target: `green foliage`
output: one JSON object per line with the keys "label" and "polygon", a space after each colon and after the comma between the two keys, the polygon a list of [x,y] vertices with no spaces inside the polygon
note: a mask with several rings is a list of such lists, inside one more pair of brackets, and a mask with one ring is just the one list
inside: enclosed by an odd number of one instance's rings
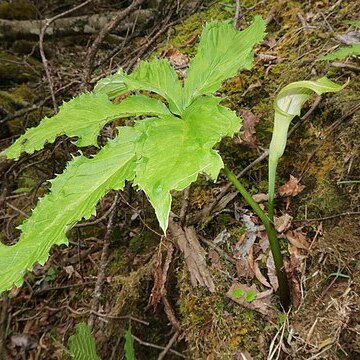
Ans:
{"label": "green foliage", "polygon": [[342,23],[347,24],[353,25],[360,28],[360,19],[356,19],[358,20],[352,20],[342,21]]}
{"label": "green foliage", "polygon": [[[344,59],[349,56],[356,56],[360,55],[360,44],[358,43],[354,43],[356,44],[353,44],[349,47],[344,47],[339,49],[319,58],[318,61],[331,60],[339,60]],[[346,24],[353,25],[360,28],[360,20],[350,20],[348,21],[343,21],[342,23]]]}
{"label": "green foliage", "polygon": [[[241,121],[234,112],[219,105],[221,99],[210,95],[221,86],[222,81],[236,74],[238,69],[251,67],[253,56],[253,46],[264,38],[265,22],[257,16],[253,24],[245,31],[236,31],[229,22],[216,22],[208,24],[203,31],[197,54],[190,64],[188,75],[182,84],[167,60],[155,60],[141,63],[135,71],[128,75],[121,70],[116,74],[99,82],[92,93],[86,93],[64,104],[56,116],[44,119],[38,127],[29,129],[11,146],[0,155],[16,159],[24,152],[31,153],[42,148],[48,142],[53,142],[60,134],[78,138],[74,144],[78,146],[97,145],[97,136],[104,124],[121,117],[148,115],[154,116],[137,122],[132,127],[126,126],[118,128],[117,138],[110,140],[94,157],[77,156],[69,163],[63,173],[51,181],[51,192],[40,200],[32,214],[20,227],[21,237],[14,246],[6,246],[0,243],[0,292],[22,284],[22,278],[27,270],[31,270],[34,263],[44,264],[48,257],[51,246],[69,243],[65,234],[79,221],[95,215],[97,202],[111,190],[123,189],[126,179],[145,192],[154,208],[162,230],[166,232],[171,204],[170,190],[182,190],[195,181],[201,172],[215,180],[223,165],[221,157],[213,147],[225,136],[231,136],[240,129]],[[119,104],[111,103],[112,98],[138,90],[154,92],[165,100],[169,108],[159,100],[139,94],[128,97]]]}
{"label": "green foliage", "polygon": [[80,323],[76,325],[76,333],[69,338],[68,344],[69,348],[69,352],[74,360],[100,360],[100,359],[96,352],[96,344],[90,328],[86,323]]}
{"label": "green foliage", "polygon": [[353,44],[352,46],[339,49],[319,58],[319,60],[339,60],[344,59],[349,56],[355,56],[360,55],[360,44]]}
{"label": "green foliage", "polygon": [[256,293],[255,291],[251,289],[247,291],[244,290],[240,288],[236,288],[238,289],[234,289],[232,293],[232,296],[237,299],[244,298],[246,302],[251,302],[255,300],[256,298]]}
{"label": "green foliage", "polygon": [[125,359],[128,360],[136,360],[135,352],[134,347],[134,341],[133,337],[131,333],[131,324],[125,334],[125,345],[124,343]]}

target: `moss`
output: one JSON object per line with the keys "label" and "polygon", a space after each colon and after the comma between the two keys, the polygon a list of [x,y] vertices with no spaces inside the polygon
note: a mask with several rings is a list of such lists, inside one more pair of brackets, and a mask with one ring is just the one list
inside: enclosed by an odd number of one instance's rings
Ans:
{"label": "moss", "polygon": [[38,109],[27,113],[26,117],[19,117],[12,119],[13,120],[7,122],[7,124],[9,131],[11,135],[19,135],[23,133],[24,133],[25,128],[37,126],[43,117],[48,116],[52,116],[53,114],[53,110],[49,108],[45,107],[44,108]]}
{"label": "moss", "polygon": [[39,73],[41,70],[41,63],[35,59],[29,58],[25,60],[10,53],[6,51],[0,51],[0,81],[3,85],[7,85],[26,82],[35,81],[39,78]]}
{"label": "moss", "polygon": [[[39,44],[37,43],[39,42],[22,39],[21,39],[14,41],[11,47],[11,51],[16,54],[19,55],[27,56],[31,54],[32,57],[40,61],[41,61],[41,57],[39,49]],[[49,48],[45,43],[44,46],[44,51],[47,59],[50,59],[53,55],[52,50],[51,52]]]}
{"label": "moss", "polygon": [[36,19],[37,15],[37,11],[36,8],[32,2],[28,0],[15,0],[11,1],[0,3],[0,18],[12,20],[23,20]]}
{"label": "moss", "polygon": [[[193,288],[189,281],[187,270],[181,269],[178,275],[178,283],[180,287],[180,312],[183,320],[184,332],[188,346],[188,355],[193,359],[232,359],[236,351],[240,349],[248,351],[255,360],[264,358],[258,345],[260,335],[264,334],[264,328],[268,326],[267,337],[275,330],[267,322],[263,320],[253,312],[238,305],[227,298],[225,294],[230,285],[226,279],[219,273],[213,274],[218,290],[214,293],[209,293],[205,288]],[[217,354],[215,358],[213,354]]]}

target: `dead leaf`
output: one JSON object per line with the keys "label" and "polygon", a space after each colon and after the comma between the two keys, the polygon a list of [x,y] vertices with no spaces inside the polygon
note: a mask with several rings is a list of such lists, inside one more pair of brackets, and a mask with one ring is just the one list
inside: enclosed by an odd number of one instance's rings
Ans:
{"label": "dead leaf", "polygon": [[284,260],[284,265],[287,276],[290,282],[289,286],[290,284],[292,302],[295,308],[296,308],[300,305],[302,297],[301,284],[300,262],[294,255],[290,255],[290,261],[285,259]]}
{"label": "dead leaf", "polygon": [[257,261],[256,260],[254,263],[254,270],[255,276],[258,281],[265,286],[265,287],[272,288],[272,287],[265,277],[261,272]]}
{"label": "dead leaf", "polygon": [[244,350],[245,351],[236,350],[234,354],[233,355],[233,359],[236,360],[253,360],[253,358],[248,351]]}
{"label": "dead leaf", "polygon": [[291,226],[291,222],[293,218],[293,217],[286,213],[285,214],[279,217],[274,217],[274,224],[275,228],[278,233],[282,233],[287,230]]}
{"label": "dead leaf", "polygon": [[227,241],[231,236],[231,233],[226,229],[225,229],[217,235],[213,241],[216,244],[223,243]]}
{"label": "dead leaf", "polygon": [[29,335],[25,334],[16,334],[11,336],[11,342],[13,346],[16,346],[21,348],[25,351],[36,348],[37,344],[37,340],[33,337]]}
{"label": "dead leaf", "polygon": [[[273,292],[273,289],[268,290],[263,292],[258,291],[255,285],[253,285],[250,287],[246,285],[238,283],[234,283],[230,288],[226,294],[230,299],[246,308],[256,311],[263,315],[266,320],[270,321],[274,321],[277,316],[277,311],[272,305],[271,300],[271,296]],[[249,302],[243,297],[238,298],[233,296],[235,289],[240,289],[245,292],[252,290],[254,291],[256,295],[255,299],[251,302]]]}
{"label": "dead leaf", "polygon": [[211,262],[211,264],[214,268],[218,269],[222,269],[220,259],[220,257],[217,251],[213,249],[212,249],[208,251],[208,256]]}
{"label": "dead leaf", "polygon": [[242,116],[243,120],[243,131],[244,131],[240,138],[240,143],[244,144],[252,148],[257,148],[259,144],[259,143],[255,136],[256,132],[256,126],[259,122],[260,121],[259,117],[255,115],[249,110],[240,110],[240,115]]}
{"label": "dead leaf", "polygon": [[299,180],[293,176],[291,175],[290,174],[290,178],[288,182],[287,182],[279,188],[279,195],[283,197],[286,196],[295,196],[302,192],[305,187],[306,186],[300,185],[299,184]]}
{"label": "dead leaf", "polygon": [[177,49],[172,47],[171,47],[163,53],[163,56],[169,59],[169,61],[174,68],[177,69],[182,69],[186,68],[189,62],[189,61],[188,57]]}
{"label": "dead leaf", "polygon": [[268,194],[263,193],[259,193],[259,194],[252,195],[253,200],[258,203],[262,203],[267,201],[268,199]]}
{"label": "dead leaf", "polygon": [[297,248],[302,249],[308,251],[309,249],[309,244],[307,240],[305,235],[300,231],[302,230],[296,230],[294,231],[287,231],[285,234],[285,235],[287,239],[291,244]]}
{"label": "dead leaf", "polygon": [[273,257],[272,253],[270,253],[267,259],[266,265],[267,267],[267,274],[271,285],[275,292],[278,288],[279,287],[278,278],[277,278],[275,266]]}

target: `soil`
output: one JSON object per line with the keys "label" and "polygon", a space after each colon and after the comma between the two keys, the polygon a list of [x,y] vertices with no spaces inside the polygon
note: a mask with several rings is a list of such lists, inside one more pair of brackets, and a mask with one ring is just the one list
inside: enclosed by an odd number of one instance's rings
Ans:
{"label": "soil", "polygon": [[[124,359],[125,331],[131,326],[137,359],[161,359],[163,351],[166,359],[343,359],[360,359],[360,106],[359,57],[353,56],[337,61],[318,61],[320,57],[340,46],[339,35],[348,36],[360,29],[343,21],[358,20],[360,5],[355,1],[262,1],[246,0],[240,2],[239,28],[246,28],[257,14],[268,21],[266,40],[255,49],[254,67],[225,82],[219,94],[225,99],[221,102],[246,118],[243,110],[249,110],[259,121],[252,134],[255,139],[249,145],[240,134],[233,139],[224,139],[218,147],[226,165],[237,174],[258,158],[270,143],[273,117],[272,102],[277,92],[289,82],[327,77],[339,84],[350,83],[341,92],[323,95],[317,104],[315,96],[304,106],[303,114],[313,108],[306,120],[294,119],[295,129],[289,137],[286,151],[279,164],[277,187],[286,184],[292,174],[305,188],[294,197],[276,197],[276,217],[291,216],[291,221],[279,236],[292,289],[293,306],[288,313],[282,313],[275,290],[266,236],[259,220],[239,195],[227,193],[225,207],[209,214],[205,210],[229,183],[222,173],[215,183],[202,176],[184,193],[173,193],[173,213],[179,214],[188,197],[187,221],[194,226],[206,255],[207,267],[215,286],[213,293],[205,286],[194,287],[183,255],[170,238],[159,236],[160,231],[153,211],[143,192],[136,192],[129,186],[119,193],[110,232],[108,219],[117,193],[111,192],[98,204],[96,216],[83,226],[74,228],[69,234],[69,246],[53,246],[50,257],[44,266],[37,265],[26,275],[24,285],[3,294],[0,300],[0,359],[71,359],[66,348],[77,323],[90,321],[99,356],[103,359]],[[95,35],[46,38],[44,45],[58,105],[93,86],[97,80],[121,67],[133,67],[138,58],[145,59],[166,54],[169,49],[174,48],[191,58],[196,52],[198,36],[207,20],[234,20],[236,1],[146,1],[143,8],[154,8],[160,2],[163,13],[145,28],[137,24],[134,33],[107,36],[97,51],[90,84],[83,84],[85,76],[84,60]],[[0,38],[0,151],[4,150],[28,127],[36,126],[44,116],[51,116],[54,112],[48,84],[37,41]],[[14,244],[20,235],[17,229],[49,188],[47,180],[54,178],[78,150],[69,139],[61,138],[34,154],[22,156],[18,162],[0,163],[0,230],[0,242],[9,245]],[[18,0],[0,3],[0,17],[14,21],[51,17],[78,5],[82,1],[32,1]],[[254,164],[241,178],[253,196],[267,192],[267,162],[263,160]],[[235,285],[269,294],[256,304],[236,301],[231,290]],[[103,0],[74,12],[76,16],[119,10],[119,2]],[[97,306],[93,311],[95,285],[100,272],[106,237],[110,242],[103,284]],[[255,229],[256,239],[244,263],[239,251],[251,229]],[[156,300],[157,277],[162,276],[168,260],[169,266],[166,276],[166,295]],[[105,128],[99,138],[100,145],[115,134],[115,125],[124,125],[123,119]],[[85,148],[82,152],[88,156],[96,152],[96,148]],[[159,36],[148,46],[149,40],[160,31]]]}

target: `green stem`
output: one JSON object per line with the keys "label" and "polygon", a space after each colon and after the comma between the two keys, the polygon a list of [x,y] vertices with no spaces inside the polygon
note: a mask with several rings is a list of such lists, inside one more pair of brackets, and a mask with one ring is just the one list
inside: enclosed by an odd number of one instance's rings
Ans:
{"label": "green stem", "polygon": [[274,205],[275,189],[276,171],[278,161],[270,158],[272,157],[269,157],[269,161],[268,172],[269,170],[268,179],[268,208],[269,219],[273,222],[274,218]]}
{"label": "green stem", "polygon": [[253,199],[249,192],[245,188],[231,171],[225,166],[223,170],[227,177],[252,208],[259,217],[263,223],[267,233],[269,239],[270,247],[274,260],[276,272],[279,284],[279,290],[280,302],[286,312],[290,304],[290,292],[288,283],[286,275],[284,271],[284,267],[283,258],[281,252],[280,245],[277,238],[276,231],[268,217],[260,207]]}

